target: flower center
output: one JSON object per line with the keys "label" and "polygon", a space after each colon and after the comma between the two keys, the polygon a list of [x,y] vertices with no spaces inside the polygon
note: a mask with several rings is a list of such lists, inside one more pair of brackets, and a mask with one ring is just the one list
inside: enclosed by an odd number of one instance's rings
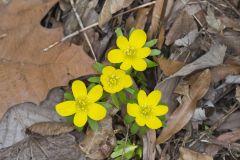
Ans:
{"label": "flower center", "polygon": [[136,48],[131,46],[129,47],[128,48],[124,50],[124,52],[127,58],[131,58],[132,59],[136,57]]}
{"label": "flower center", "polygon": [[147,105],[142,105],[144,106],[140,106],[140,114],[145,117],[149,117],[150,116],[152,111],[152,107],[151,107]]}
{"label": "flower center", "polygon": [[76,99],[76,103],[77,111],[80,112],[87,112],[89,103],[89,101],[87,97],[80,97],[82,98],[78,98]]}
{"label": "flower center", "polygon": [[120,77],[119,77],[114,74],[113,74],[108,77],[108,81],[107,81],[109,86],[114,86],[118,85]]}

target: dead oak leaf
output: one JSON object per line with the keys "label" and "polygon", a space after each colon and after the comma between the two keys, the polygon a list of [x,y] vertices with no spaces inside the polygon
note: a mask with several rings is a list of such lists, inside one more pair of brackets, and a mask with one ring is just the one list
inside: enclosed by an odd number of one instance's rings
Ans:
{"label": "dead oak leaf", "polygon": [[49,89],[59,86],[67,85],[69,80],[76,78],[82,75],[94,73],[92,66],[93,62],[84,52],[80,47],[67,44],[62,44],[50,50],[46,53],[42,52],[43,49],[53,42],[57,41],[63,36],[61,28],[53,29],[45,29],[40,24],[41,19],[45,16],[48,11],[58,0],[27,0],[23,1],[13,0],[0,12],[0,19],[1,23],[0,28],[0,36],[2,31],[8,35],[0,40],[0,95],[1,99],[0,106],[0,119],[10,106],[27,101],[29,101],[37,103],[44,99]]}

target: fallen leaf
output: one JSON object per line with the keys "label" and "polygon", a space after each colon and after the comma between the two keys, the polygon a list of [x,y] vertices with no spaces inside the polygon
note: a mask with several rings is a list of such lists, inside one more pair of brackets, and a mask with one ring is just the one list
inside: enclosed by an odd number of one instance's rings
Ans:
{"label": "fallen leaf", "polygon": [[165,12],[164,14],[165,9],[164,11],[164,5],[166,8],[167,1],[163,0],[156,0],[156,2],[153,9],[152,15],[153,15],[151,20],[151,24],[150,26],[147,34],[149,39],[156,37],[156,35],[158,31],[158,30],[161,26],[160,19],[161,21],[164,17]]}
{"label": "fallen leaf", "polygon": [[32,103],[24,103],[16,105],[15,106],[10,108],[4,115],[0,122],[0,149],[3,148],[8,147],[22,140],[28,136],[25,132],[26,128],[30,127],[31,125],[36,123],[39,122],[56,121],[60,121],[60,117],[58,116],[54,110],[54,106],[61,101],[62,101],[63,97],[63,91],[60,89],[55,89],[51,91],[50,92],[47,99],[46,100],[42,102],[40,106],[38,106]]}
{"label": "fallen leaf", "polygon": [[222,64],[224,59],[226,50],[226,46],[215,43],[217,44],[212,45],[209,51],[205,54],[196,60],[189,64],[188,64],[181,68],[181,69],[171,76],[170,75],[170,79],[172,77],[181,76],[185,76],[197,70],[204,69],[204,68],[216,66]]}
{"label": "fallen leaf", "polygon": [[156,131],[154,130],[150,130],[142,137],[143,143],[143,160],[155,160],[156,152],[156,143],[155,145],[156,141]]}
{"label": "fallen leaf", "polygon": [[99,122],[99,129],[96,131],[88,130],[88,131],[84,140],[79,144],[80,148],[85,154],[86,157],[93,159],[104,159],[108,157],[109,157],[113,150],[115,145],[116,145],[116,140],[112,126],[112,118],[109,116],[106,117],[106,118]]}
{"label": "fallen leaf", "polygon": [[142,8],[137,11],[136,16],[136,18],[135,22],[136,20],[135,28],[142,29],[144,30],[145,25],[148,18],[148,15],[151,9],[153,8],[150,7],[146,7],[148,8]]}
{"label": "fallen leaf", "polygon": [[217,19],[214,14],[211,8],[209,7],[208,7],[206,19],[207,22],[209,27],[208,29],[211,33],[212,32],[218,31],[219,32],[224,29],[224,25],[221,23],[220,19]]}
{"label": "fallen leaf", "polygon": [[98,22],[99,24],[99,26],[103,26],[106,23],[111,19],[113,14],[120,10],[129,6],[134,0],[106,0],[99,16]]}
{"label": "fallen leaf", "polygon": [[59,0],[46,0],[48,1],[36,0],[33,1],[29,0],[21,1],[13,0],[1,11],[0,18],[1,23],[0,30],[7,34],[6,38],[0,39],[0,97],[3,99],[0,103],[0,119],[10,106],[28,101],[31,102],[38,103],[43,100],[49,90],[57,86],[62,86],[67,85],[70,79],[76,78],[82,75],[94,73],[92,68],[93,60],[78,46],[66,44],[65,43],[55,47],[44,53],[42,50],[53,42],[57,41],[63,36],[61,28],[51,29],[43,28],[40,24],[41,19],[47,14],[48,10]]}
{"label": "fallen leaf", "polygon": [[240,67],[239,65],[223,64],[224,65],[217,66],[211,69],[212,78],[212,82],[216,83],[220,81],[225,79],[225,77],[229,76],[227,75],[239,74],[240,72]]}
{"label": "fallen leaf", "polygon": [[[227,143],[227,144],[232,143],[240,139],[240,130],[239,128],[235,130],[234,131],[225,133],[217,137],[217,141],[218,140],[222,142]],[[206,148],[206,153],[212,156],[215,156],[218,152],[218,151],[222,149],[222,147],[217,145],[211,144]]]}
{"label": "fallen leaf", "polygon": [[166,39],[165,44],[168,45],[172,44],[176,40],[180,38],[184,35],[185,35],[191,31],[197,29],[197,25],[192,16],[190,16],[187,12],[183,11],[178,17],[173,24],[166,36]]}
{"label": "fallen leaf", "polygon": [[225,78],[225,82],[229,84],[240,84],[240,75],[229,75]]}
{"label": "fallen leaf", "polygon": [[192,150],[185,148],[181,147],[180,150],[180,156],[179,160],[213,160],[213,157],[210,156],[202,153],[196,152]]}
{"label": "fallen leaf", "polygon": [[163,71],[164,75],[169,76],[175,73],[179,70],[184,66],[184,63],[180,61],[176,60],[174,60],[163,58],[157,58],[156,60],[158,63],[161,70]]}
{"label": "fallen leaf", "polygon": [[236,31],[240,31],[240,23],[239,19],[234,18],[230,18],[226,16],[222,16],[218,17],[220,20],[223,25],[224,23],[224,28],[230,28]]}
{"label": "fallen leaf", "polygon": [[53,136],[71,132],[72,131],[75,129],[74,126],[71,125],[67,123],[59,122],[39,122],[37,123],[36,123],[27,128],[28,135],[29,134],[38,134],[42,136]]}
{"label": "fallen leaf", "polygon": [[29,160],[33,159],[38,160],[81,160],[85,159],[84,155],[82,154],[81,153],[79,147],[78,147],[76,142],[75,137],[69,134],[61,134],[63,135],[55,136],[48,136],[44,137],[40,136],[31,136],[10,147],[6,148],[0,150],[1,159],[4,160]]}
{"label": "fallen leaf", "polygon": [[187,35],[180,39],[178,39],[173,43],[177,46],[183,46],[187,47],[191,45],[195,40],[198,36],[199,34],[198,30],[197,29],[193,29],[195,30],[190,31]]}
{"label": "fallen leaf", "polygon": [[179,131],[188,123],[192,116],[196,108],[197,102],[205,95],[208,90],[211,80],[211,74],[209,69],[203,71],[192,86],[191,86],[189,91],[189,95],[184,96],[182,99],[183,103],[175,110],[169,118],[166,125],[167,127],[164,128],[157,139],[157,144],[163,143],[176,133]]}

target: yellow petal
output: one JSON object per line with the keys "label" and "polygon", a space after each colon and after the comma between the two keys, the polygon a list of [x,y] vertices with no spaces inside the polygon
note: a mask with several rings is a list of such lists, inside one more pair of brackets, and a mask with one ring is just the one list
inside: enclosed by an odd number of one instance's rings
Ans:
{"label": "yellow petal", "polygon": [[127,106],[127,112],[130,116],[135,117],[139,115],[139,106],[137,104],[133,103],[134,104],[128,103]]}
{"label": "yellow petal", "polygon": [[161,127],[162,127],[162,123],[159,118],[158,118],[154,116],[151,117],[147,119],[146,120],[146,125],[151,129],[157,129]]}
{"label": "yellow petal", "polygon": [[116,93],[115,89],[114,91],[113,88],[110,87],[106,85],[102,88],[107,92],[110,93],[114,94],[112,93]]}
{"label": "yellow petal", "polygon": [[146,34],[143,30],[137,29],[133,31],[130,36],[129,40],[130,46],[135,46],[133,47],[139,48],[143,47],[146,42],[147,38]]}
{"label": "yellow petal", "polygon": [[88,94],[88,98],[89,98],[91,102],[95,102],[99,100],[102,96],[103,92],[103,89],[101,85],[97,85],[95,86],[90,90]]}
{"label": "yellow petal", "polygon": [[95,103],[94,103],[90,105],[88,109],[88,116],[92,119],[98,121],[96,120],[100,120],[103,119],[106,115],[106,110],[102,105]]}
{"label": "yellow petal", "polygon": [[86,124],[87,120],[87,114],[84,112],[79,112],[75,114],[73,122],[75,126],[76,125],[78,127],[82,127]]}
{"label": "yellow petal", "polygon": [[124,78],[122,82],[122,83],[125,89],[126,88],[130,88],[128,87],[132,86],[133,83],[131,77],[129,75],[125,75],[127,76],[124,76]]}
{"label": "yellow petal", "polygon": [[122,50],[123,50],[129,47],[129,44],[128,39],[124,36],[119,36],[117,39],[116,43],[118,47]]}
{"label": "yellow petal", "polygon": [[153,110],[152,112],[154,116],[160,116],[165,115],[168,111],[168,106],[164,105],[157,105],[159,106],[155,106],[154,105]]}
{"label": "yellow petal", "polygon": [[124,57],[124,53],[119,49],[112,49],[108,54],[107,56],[108,60],[112,63],[118,63],[122,62]]}
{"label": "yellow petal", "polygon": [[131,68],[131,64],[130,61],[126,60],[125,62],[124,60],[120,67],[120,69],[125,70],[129,70]]}
{"label": "yellow petal", "polygon": [[143,106],[143,105],[147,104],[147,96],[145,91],[144,90],[140,90],[138,93],[138,97],[137,97],[139,105]]}
{"label": "yellow petal", "polygon": [[102,73],[108,75],[114,72],[115,70],[115,68],[111,66],[107,66],[103,68]]}
{"label": "yellow petal", "polygon": [[80,97],[83,97],[87,95],[87,90],[85,85],[82,81],[78,80],[77,80],[73,82],[72,85],[72,91],[75,98],[76,99]]}
{"label": "yellow petal", "polygon": [[147,100],[147,104],[150,106],[157,106],[160,101],[161,97],[161,92],[159,90],[155,90],[153,91],[148,95]]}
{"label": "yellow petal", "polygon": [[146,70],[147,66],[147,64],[144,59],[135,59],[132,63],[133,68],[137,71],[142,71]]}
{"label": "yellow petal", "polygon": [[151,52],[151,49],[147,47],[143,47],[145,48],[139,48],[137,51],[137,57],[140,58],[145,58],[149,56]]}
{"label": "yellow petal", "polygon": [[74,114],[75,112],[76,114],[76,104],[75,106],[76,102],[74,101],[67,101],[60,103],[56,105],[56,111],[59,115],[64,116],[69,116]]}
{"label": "yellow petal", "polygon": [[136,123],[140,126],[144,126],[146,123],[146,119],[141,116],[137,116],[135,119]]}

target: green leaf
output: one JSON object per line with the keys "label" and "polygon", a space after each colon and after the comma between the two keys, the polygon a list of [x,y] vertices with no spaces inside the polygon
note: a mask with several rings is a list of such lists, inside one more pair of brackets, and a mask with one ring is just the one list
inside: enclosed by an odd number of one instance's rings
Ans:
{"label": "green leaf", "polygon": [[157,40],[158,39],[154,39],[152,40],[151,40],[145,43],[144,47],[149,47],[150,48],[154,46],[155,44],[156,46]]}
{"label": "green leaf", "polygon": [[129,38],[130,36],[135,29],[134,27],[132,28],[131,29],[129,33]]}
{"label": "green leaf", "polygon": [[126,95],[124,91],[120,91],[119,93],[118,91],[118,96],[120,101],[122,104],[126,104],[127,103],[127,99]]}
{"label": "green leaf", "polygon": [[137,133],[139,131],[140,127],[135,123],[134,122],[130,129],[130,131],[133,135]]}
{"label": "green leaf", "polygon": [[162,52],[160,50],[156,49],[152,49],[150,55],[151,56],[155,56],[160,54]]}
{"label": "green leaf", "polygon": [[120,108],[120,104],[118,99],[116,95],[117,94],[111,94],[111,99],[113,104],[118,108]]}
{"label": "green leaf", "polygon": [[93,64],[94,69],[98,72],[101,73],[103,68],[104,68],[104,65],[102,63],[96,62],[97,63]]}
{"label": "green leaf", "polygon": [[95,77],[91,77],[87,79],[89,82],[96,83],[100,83],[100,77],[94,76]]}
{"label": "green leaf", "polygon": [[89,91],[95,86],[97,85],[94,83],[93,83],[89,84],[89,86],[87,88],[88,92]]}
{"label": "green leaf", "polygon": [[135,118],[127,114],[124,116],[124,122],[127,124],[131,124],[135,119]]}
{"label": "green leaf", "polygon": [[99,126],[98,127],[98,123],[90,118],[88,118],[88,123],[90,127],[93,131],[97,131]]}
{"label": "green leaf", "polygon": [[142,158],[143,152],[143,148],[139,146],[136,151],[136,156],[137,154],[139,158]]}
{"label": "green leaf", "polygon": [[109,109],[113,107],[112,104],[105,102],[96,102],[99,104],[103,106],[107,109]]}
{"label": "green leaf", "polygon": [[66,116],[65,118],[67,122],[68,123],[73,124],[74,115],[69,115],[71,116]]}
{"label": "green leaf", "polygon": [[[138,146],[136,145],[126,144],[124,148],[124,144],[122,144],[122,145],[117,148],[117,149],[115,148],[113,153],[111,154],[111,158],[116,158],[120,156],[124,153],[125,153],[124,155],[125,158],[130,159],[134,156],[134,152],[135,150]],[[130,152],[130,157],[128,156],[129,157],[125,157],[128,153],[129,154]]]}
{"label": "green leaf", "polygon": [[123,32],[122,32],[121,28],[118,27],[115,31],[115,32],[117,36],[117,37],[122,36],[123,36]]}
{"label": "green leaf", "polygon": [[75,128],[78,132],[82,132],[82,131],[84,127],[77,127]]}
{"label": "green leaf", "polygon": [[72,93],[66,92],[64,94],[64,99],[67,100],[75,100],[75,99]]}
{"label": "green leaf", "polygon": [[140,136],[141,136],[145,135],[148,130],[149,129],[145,126],[141,127],[140,126],[139,132],[138,132]]}
{"label": "green leaf", "polygon": [[146,58],[145,59],[145,60],[147,64],[147,68],[150,68],[158,66],[159,65],[154,62]]}
{"label": "green leaf", "polygon": [[133,95],[137,92],[134,88],[126,88],[125,90],[129,93]]}

